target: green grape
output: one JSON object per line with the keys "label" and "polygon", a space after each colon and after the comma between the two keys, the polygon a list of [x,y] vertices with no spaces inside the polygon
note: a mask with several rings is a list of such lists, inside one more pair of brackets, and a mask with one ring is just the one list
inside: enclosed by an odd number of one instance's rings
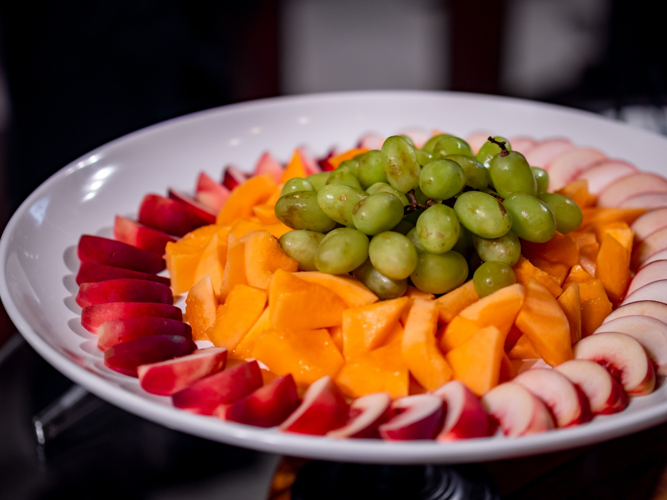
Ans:
{"label": "green grape", "polygon": [[543,193],[547,192],[549,184],[549,175],[546,171],[539,167],[530,166],[531,170],[535,179],[537,187],[537,193]]}
{"label": "green grape", "polygon": [[466,185],[477,190],[482,190],[487,188],[491,181],[488,169],[472,157],[460,154],[446,155],[442,160],[451,160],[457,163],[464,171],[466,178]]}
{"label": "green grape", "polygon": [[419,239],[417,235],[417,232],[416,227],[412,229],[406,234],[406,236],[410,241],[413,245],[418,253],[426,252],[427,251]]}
{"label": "green grape", "polygon": [[406,220],[401,220],[393,229],[392,227],[392,231],[397,232],[404,235],[407,235],[409,231],[411,231],[415,226]]}
{"label": "green grape", "polygon": [[315,254],[315,264],[318,271],[330,274],[343,274],[351,272],[362,264],[368,257],[368,252],[369,244],[368,237],[356,229],[346,228],[338,228],[328,233],[322,240]]}
{"label": "green grape", "polygon": [[318,248],[325,235],[317,232],[302,230],[295,230],[283,234],[280,239],[280,244],[282,248],[288,255],[296,260],[299,264],[299,268],[304,271],[316,271],[315,256]]}
{"label": "green grape", "polygon": [[440,254],[446,252],[452,249],[458,240],[461,231],[459,221],[455,212],[451,207],[444,205],[433,205],[424,211],[417,221],[416,228],[417,236],[424,247],[429,253]]}
{"label": "green grape", "polygon": [[353,216],[354,208],[357,203],[368,196],[365,192],[343,184],[327,184],[317,194],[317,201],[321,209],[328,217],[341,224],[347,226],[353,226]]}
{"label": "green grape", "polygon": [[417,159],[419,163],[422,167],[433,160],[433,156],[431,153],[427,152],[422,149],[415,149],[415,152],[417,156]]}
{"label": "green grape", "polygon": [[380,192],[384,192],[392,194],[399,198],[399,199],[404,206],[409,204],[410,202],[405,194],[395,189],[388,184],[383,182],[379,182],[370,186],[366,191],[370,195],[375,194]]}
{"label": "green grape", "polygon": [[368,235],[375,235],[393,228],[402,221],[404,210],[403,205],[397,197],[392,194],[384,192],[380,192],[369,196],[363,199],[357,203],[353,210],[353,223],[355,228]]}
{"label": "green grape", "polygon": [[369,258],[358,268],[354,270],[353,275],[382,300],[397,298],[402,296],[407,289],[408,283],[408,279],[394,280],[385,276],[372,266]]}
{"label": "green grape", "polygon": [[325,186],[329,177],[331,172],[322,172],[318,173],[309,175],[306,179],[310,182],[316,192],[322,189],[321,188]]}
{"label": "green grape", "polygon": [[359,181],[352,171],[348,167],[340,167],[331,172],[329,177],[326,182],[326,185],[343,185],[351,187],[358,190],[362,190],[361,186]]}
{"label": "green grape", "polygon": [[414,285],[420,290],[427,293],[440,294],[446,293],[456,288],[465,282],[468,276],[468,265],[464,257],[460,254],[454,251],[450,251],[442,254],[434,254],[426,252],[419,255],[417,265],[410,278]]}
{"label": "green grape", "polygon": [[470,251],[473,246],[472,239],[472,233],[462,225],[460,225],[461,231],[459,238],[456,243],[452,250],[456,251],[465,257],[469,255]]}
{"label": "green grape", "polygon": [[473,155],[472,149],[466,141],[453,135],[446,134],[435,142],[433,147],[432,154],[435,159],[441,158],[448,155],[455,154],[460,154],[472,157]]}
{"label": "green grape", "polygon": [[295,192],[308,191],[314,191],[314,187],[312,185],[308,180],[303,178],[296,177],[287,181],[284,185],[281,191],[281,196],[291,193]]}
{"label": "green grape", "polygon": [[351,159],[349,160],[345,160],[341,162],[338,166],[336,170],[342,168],[347,168],[352,172],[355,177],[358,177],[359,162],[355,159]]}
{"label": "green grape", "polygon": [[476,292],[480,297],[484,297],[500,289],[516,283],[516,277],[512,268],[504,262],[488,261],[482,264],[475,272],[473,276],[473,282]]}
{"label": "green grape", "polygon": [[414,148],[400,136],[393,136],[386,139],[382,147],[382,151],[385,176],[392,187],[405,194],[419,185],[419,175],[421,168],[418,162]]}
{"label": "green grape", "polygon": [[314,191],[303,191],[301,192],[291,193],[281,197],[277,202],[275,208],[276,217],[283,223],[289,227],[299,230],[306,230],[324,233],[334,228],[336,223],[321,210],[318,201],[318,194]]}
{"label": "green grape", "polygon": [[484,261],[495,261],[504,263],[513,266],[517,263],[521,255],[521,245],[519,239],[514,232],[510,231],[502,237],[491,239],[487,239],[472,235],[472,241],[475,249],[480,258]]}
{"label": "green grape", "polygon": [[417,262],[418,254],[415,248],[407,237],[401,234],[391,231],[385,231],[373,237],[369,246],[369,257],[374,267],[382,274],[392,279],[398,280],[407,279],[415,269]]}
{"label": "green grape", "polygon": [[449,134],[437,134],[428,139],[426,143],[423,145],[422,150],[430,154],[432,154],[436,143],[442,138],[447,136]]}
{"label": "green grape", "polygon": [[448,199],[456,195],[462,191],[466,184],[466,176],[459,164],[451,160],[442,159],[430,162],[423,168],[420,174],[420,179],[419,188],[427,197],[442,200]]}
{"label": "green grape", "polygon": [[413,139],[409,136],[404,134],[401,134],[398,136],[402,138],[407,142],[414,148],[415,146]]}
{"label": "green grape", "polygon": [[519,238],[532,242],[539,243],[543,243],[548,241],[554,236],[556,229],[556,224],[554,216],[546,204],[537,198],[528,194],[522,193],[514,193],[503,202],[503,206],[511,216],[512,224],[512,229]]}
{"label": "green grape", "polygon": [[488,194],[476,191],[470,191],[462,194],[457,198],[454,206],[454,210],[461,224],[467,228],[471,233],[484,238],[497,238],[502,236],[508,232],[512,227],[512,216],[508,213],[498,199]]}
{"label": "green grape", "polygon": [[[480,149],[477,154],[475,158],[479,162],[483,165],[488,168],[490,163],[491,159],[502,151],[501,147],[491,141],[487,141]],[[499,136],[495,136],[494,139],[499,142],[504,142],[505,148],[509,151],[513,150],[510,143],[506,138]]]}
{"label": "green grape", "polygon": [[521,153],[512,151],[503,151],[491,159],[489,169],[491,179],[496,191],[501,197],[505,198],[514,193],[525,193],[534,196],[537,194],[537,189],[536,182],[531,169],[526,159]]}
{"label": "green grape", "polygon": [[422,205],[426,205],[429,199],[429,197],[424,194],[422,190],[418,187],[416,187],[413,193],[417,204]]}
{"label": "green grape", "polygon": [[382,153],[378,150],[372,150],[363,154],[358,161],[359,165],[357,175],[363,189],[367,189],[371,186],[377,183],[386,183],[387,181],[384,172],[384,166]]}
{"label": "green grape", "polygon": [[581,226],[583,219],[583,213],[579,206],[571,199],[559,194],[553,193],[543,193],[537,196],[543,202],[547,205],[554,217],[556,222],[556,230],[564,235],[577,229]]}

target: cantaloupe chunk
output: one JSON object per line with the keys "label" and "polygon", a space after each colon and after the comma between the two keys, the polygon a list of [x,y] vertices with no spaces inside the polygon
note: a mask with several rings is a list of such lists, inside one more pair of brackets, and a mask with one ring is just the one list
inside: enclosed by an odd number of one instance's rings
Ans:
{"label": "cantaloupe chunk", "polygon": [[377,392],[388,392],[392,398],[406,397],[409,393],[409,376],[408,367],[402,356],[401,342],[393,342],[385,346],[349,360],[342,366],[335,379],[337,384],[345,394],[351,397],[358,397]]}
{"label": "cantaloupe chunk", "polygon": [[266,230],[249,232],[244,241],[245,249],[246,278],[249,285],[264,289],[268,289],[268,284],[274,272],[279,268],[287,271],[294,272],[298,270],[298,262],[294,259],[288,256],[282,248],[278,240]]}
{"label": "cantaloupe chunk", "polygon": [[252,356],[252,350],[257,339],[265,332],[272,328],[270,321],[269,309],[266,307],[255,323],[234,349],[233,354],[242,359],[250,359]]}
{"label": "cantaloupe chunk", "polygon": [[504,341],[514,322],[517,315],[523,304],[525,295],[525,289],[523,285],[516,283],[516,284],[503,288],[479,300],[466,308],[449,324],[440,340],[440,346],[446,353],[467,341],[477,330],[493,325],[502,333]]}
{"label": "cantaloupe chunk", "polygon": [[574,265],[571,269],[565,282],[565,286],[572,282],[579,282],[577,283],[588,282],[594,280],[594,276],[590,274],[580,265]]}
{"label": "cantaloupe chunk", "polygon": [[253,326],[264,311],[267,299],[267,294],[265,290],[242,284],[237,284],[231,290],[224,304],[217,308],[215,326],[208,333],[209,338],[217,347],[225,347],[232,352]]}
{"label": "cantaloupe chunk", "polygon": [[343,353],[344,347],[343,329],[342,325],[332,327],[328,328],[330,334],[335,346],[338,348],[339,352]]}
{"label": "cantaloupe chunk", "polygon": [[275,213],[275,206],[267,203],[268,204],[258,205],[253,207],[253,211],[254,215],[261,223],[265,225],[276,224],[280,222]]}
{"label": "cantaloupe chunk", "polygon": [[264,203],[270,197],[274,194],[277,186],[271,174],[262,174],[249,179],[235,188],[230,194],[218,215],[217,214],[216,223],[221,225],[230,224],[240,218],[247,218],[253,216],[253,207]]}
{"label": "cantaloupe chunk", "polygon": [[581,209],[594,206],[597,201],[596,196],[591,194],[588,187],[588,180],[584,179],[578,179],[568,184],[555,192],[567,197],[574,201]]}
{"label": "cantaloupe chunk", "polygon": [[553,367],[573,357],[571,344],[569,323],[565,314],[552,294],[535,279],[531,279],[526,289],[525,301],[516,319],[516,325],[528,339],[542,359]]}
{"label": "cantaloupe chunk", "polygon": [[343,337],[343,353],[345,358],[349,359],[366,353],[380,346],[398,322],[401,315],[411,301],[407,296],[394,299],[378,302],[364,306],[346,309],[343,313],[342,329]]}
{"label": "cantaloupe chunk", "polygon": [[605,223],[622,221],[629,225],[646,212],[646,209],[640,208],[582,208],[583,218],[582,225],[580,230],[586,231],[589,229],[589,225],[597,223]]}
{"label": "cantaloupe chunk", "polygon": [[[195,270],[194,277],[195,282],[199,282],[206,275],[210,276],[214,290],[219,290],[222,282],[222,278],[224,267],[224,263],[226,260],[227,247],[226,238],[223,244],[218,234],[214,234],[210,241],[201,254],[199,262]],[[221,258],[221,254],[223,255],[224,261]]]}
{"label": "cantaloupe chunk", "polygon": [[521,336],[523,336],[522,332],[517,328],[515,324],[513,324],[505,339],[504,349],[506,353],[510,352]]}
{"label": "cantaloupe chunk", "polygon": [[230,233],[228,237],[226,264],[224,268],[219,295],[221,301],[224,301],[234,285],[241,284],[247,284],[245,260],[245,245],[243,241],[238,239]]}
{"label": "cantaloupe chunk", "polygon": [[628,263],[628,252],[620,242],[614,237],[608,233],[604,237],[597,257],[596,266],[596,277],[601,281],[609,299],[613,302],[619,303],[624,297],[631,277],[631,272]]}
{"label": "cantaloupe chunk", "polygon": [[452,370],[437,346],[435,337],[437,325],[438,312],[434,301],[419,299],[414,299],[404,330],[402,344],[403,357],[408,366],[409,371],[422,386],[429,390],[434,390],[452,379]]}
{"label": "cantaloupe chunk", "polygon": [[336,168],[340,165],[343,161],[352,159],[358,155],[368,152],[368,149],[362,148],[353,148],[348,150],[333,157],[327,160],[329,164]]}
{"label": "cantaloupe chunk", "polygon": [[547,288],[554,297],[558,297],[562,293],[562,289],[549,274],[536,267],[530,262],[522,256],[521,256],[513,268],[518,283],[526,287],[532,277],[534,278],[540,283]]}
{"label": "cantaloupe chunk", "polygon": [[251,217],[247,217],[245,218],[240,218],[233,222],[231,226],[231,232],[236,238],[240,239],[246,236],[249,232],[264,229],[265,226],[258,219]]}
{"label": "cantaloupe chunk", "polygon": [[167,242],[165,250],[165,258],[166,266],[169,272],[172,292],[175,296],[189,291],[195,284],[195,274],[203,251],[200,247],[181,244],[178,242]]}
{"label": "cantaloupe chunk", "polygon": [[186,318],[191,327],[194,340],[209,340],[208,335],[214,326],[216,321],[216,314],[218,303],[211,281],[209,276],[205,276],[202,280],[195,284],[189,293],[186,299]]}
{"label": "cantaloupe chunk", "polygon": [[301,178],[305,178],[307,175],[303,160],[300,153],[298,149],[294,150],[294,151],[292,156],[281,176],[281,183],[285,183],[289,180],[296,177]]}
{"label": "cantaloupe chunk", "polygon": [[555,281],[557,285],[562,286],[570,270],[571,266],[559,263],[552,262],[539,257],[533,257],[531,263],[537,268],[545,272]]}
{"label": "cantaloupe chunk", "polygon": [[300,279],[313,283],[320,284],[335,293],[346,303],[347,307],[357,307],[374,303],[379,300],[377,296],[358,280],[349,276],[337,275],[333,275],[316,271],[311,271],[307,272],[299,272],[298,275]]}
{"label": "cantaloupe chunk", "polygon": [[268,231],[275,237],[279,239],[283,235],[288,232],[292,231],[293,229],[280,222],[279,223],[266,225],[263,227]]}
{"label": "cantaloupe chunk", "polygon": [[517,341],[511,350],[509,351],[508,356],[510,360],[519,359],[539,359],[541,358],[528,338],[523,334]]}
{"label": "cantaloupe chunk", "polygon": [[328,288],[318,283],[310,282],[296,276],[306,273],[292,273],[278,268],[273,276],[269,288],[269,306],[272,325],[276,327],[300,329],[314,329],[332,327],[342,324],[342,315],[347,306],[339,296]]}
{"label": "cantaloupe chunk", "polygon": [[601,280],[597,279],[592,279],[587,281],[579,282],[581,306],[582,328],[581,334],[582,338],[592,334],[602,323],[612,310],[612,305],[607,296]]}
{"label": "cantaloupe chunk", "polygon": [[464,284],[436,299],[436,304],[439,316],[440,323],[449,323],[464,309],[479,300],[479,296],[476,291],[472,279]]}
{"label": "cantaloupe chunk", "polygon": [[579,286],[578,282],[570,282],[565,288],[563,293],[557,299],[557,301],[561,307],[567,318],[570,326],[570,339],[572,346],[581,339],[581,304]]}
{"label": "cantaloupe chunk", "polygon": [[397,342],[401,345],[402,341],[404,330],[403,325],[398,321],[393,327],[385,339],[378,348]]}
{"label": "cantaloupe chunk", "polygon": [[343,358],[331,339],[329,333],[326,329],[304,330],[274,328],[263,333],[255,342],[252,352],[252,357],[265,364],[270,371],[280,376],[291,373],[297,385],[306,386],[327,375],[334,377],[343,364]]}
{"label": "cantaloupe chunk", "polygon": [[420,298],[428,300],[435,300],[435,295],[430,293],[424,292],[415,287],[409,284],[403,297],[414,298]]}
{"label": "cantaloupe chunk", "polygon": [[497,385],[499,380],[501,361],[505,354],[503,348],[505,335],[492,325],[480,330],[464,343],[446,354],[446,358],[454,373],[454,379],[463,382],[476,396],[481,396]]}
{"label": "cantaloupe chunk", "polygon": [[569,267],[577,264],[579,256],[577,244],[569,235],[564,235],[560,233],[557,233],[548,241],[544,243],[535,243],[526,241],[522,241],[521,246],[521,252],[529,261],[533,262],[534,258],[537,257],[551,262],[565,265]]}
{"label": "cantaloupe chunk", "polygon": [[213,235],[218,234],[226,237],[230,229],[230,226],[212,224],[198,228],[183,236],[176,244],[183,244],[198,247],[203,250],[208,244]]}
{"label": "cantaloupe chunk", "polygon": [[595,234],[597,240],[601,245],[607,233],[611,235],[625,248],[628,253],[628,259],[633,247],[634,237],[634,231],[631,230],[627,223],[620,221],[614,222],[593,224],[591,227]]}

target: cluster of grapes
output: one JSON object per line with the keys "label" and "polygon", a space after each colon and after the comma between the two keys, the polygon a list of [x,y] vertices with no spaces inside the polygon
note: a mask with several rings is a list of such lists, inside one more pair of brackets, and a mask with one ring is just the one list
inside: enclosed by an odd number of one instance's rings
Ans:
{"label": "cluster of grapes", "polygon": [[294,230],[283,235],[280,242],[285,252],[297,260],[301,269],[337,274],[352,273],[383,300],[403,295],[410,279],[414,286],[427,293],[442,294],[460,286],[474,269],[473,281],[479,295],[484,296],[517,281],[512,268],[521,255],[520,239],[539,243],[549,241],[557,231],[567,233],[580,227],[583,214],[576,203],[564,196],[547,192],[549,180],[547,172],[537,167],[531,167],[521,153],[512,151],[509,141],[501,137],[490,137],[475,156],[466,140],[447,134],[433,136],[420,150],[407,136],[390,136],[379,150],[372,150],[341,163],[336,170],[292,179],[285,184],[275,208],[277,218]]}

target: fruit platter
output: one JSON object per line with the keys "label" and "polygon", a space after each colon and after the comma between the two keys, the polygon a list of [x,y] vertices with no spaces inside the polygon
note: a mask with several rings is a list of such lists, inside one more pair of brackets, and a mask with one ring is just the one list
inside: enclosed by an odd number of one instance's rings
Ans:
{"label": "fruit platter", "polygon": [[69,164],[37,189],[16,212],[2,237],[0,291],[8,314],[31,345],[65,375],[109,402],[164,425],[213,440],[287,455],[377,463],[467,462],[548,452],[602,441],[667,421],[667,172],[659,162],[667,153],[667,139],[586,113],[517,100],[451,93],[373,92],[282,98],[224,107],[165,122],[114,141]]}

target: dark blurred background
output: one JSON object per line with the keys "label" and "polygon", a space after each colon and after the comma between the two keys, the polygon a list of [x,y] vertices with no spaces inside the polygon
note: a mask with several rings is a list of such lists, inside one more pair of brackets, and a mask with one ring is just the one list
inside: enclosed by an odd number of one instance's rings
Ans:
{"label": "dark blurred background", "polygon": [[[0,0],[0,229],[25,197],[55,171],[86,152],[126,133],[185,113],[246,100],[290,94],[365,89],[415,89],[468,91],[520,97],[566,105],[601,113],[660,132],[666,132],[664,103],[667,92],[667,63],[662,21],[654,2],[621,0],[250,0],[238,2],[206,0]],[[89,474],[107,466],[101,459],[61,461],[44,476],[44,456],[34,456],[29,417],[68,387],[68,383],[19,341],[6,342],[15,331],[5,314],[0,324],[0,430],[0,486],[0,498],[19,498],[105,498],[107,494],[79,492],[67,478],[76,477],[77,467]],[[124,462],[123,473],[144,466],[147,476],[131,494],[110,480],[105,493],[121,493],[127,498],[182,498],[176,494],[164,496],[141,489],[173,470],[182,470],[187,451],[200,446],[205,457],[238,456],[237,465],[264,463],[265,457],[196,440],[119,413],[112,427],[129,418],[131,431],[109,434],[114,459]],[[208,464],[188,469],[192,480],[217,478],[212,470],[231,470],[228,462],[217,469]],[[157,441],[170,443],[159,455],[140,458],[152,431]],[[11,476],[18,485],[25,475],[24,489],[9,490],[2,484]],[[125,445],[138,461],[128,460]]]}

